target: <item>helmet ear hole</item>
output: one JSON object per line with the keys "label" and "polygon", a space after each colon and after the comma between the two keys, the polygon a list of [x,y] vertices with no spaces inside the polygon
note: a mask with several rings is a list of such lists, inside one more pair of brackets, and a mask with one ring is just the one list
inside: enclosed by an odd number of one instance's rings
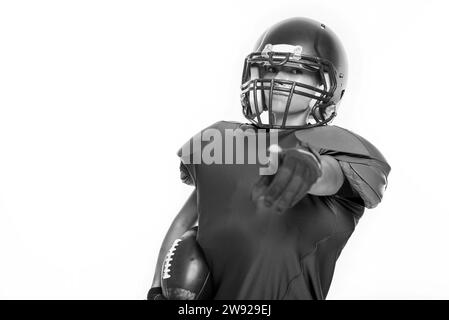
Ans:
{"label": "helmet ear hole", "polygon": [[330,118],[333,114],[337,112],[337,106],[334,104],[332,104],[328,106],[322,111],[322,114],[323,120],[326,120]]}

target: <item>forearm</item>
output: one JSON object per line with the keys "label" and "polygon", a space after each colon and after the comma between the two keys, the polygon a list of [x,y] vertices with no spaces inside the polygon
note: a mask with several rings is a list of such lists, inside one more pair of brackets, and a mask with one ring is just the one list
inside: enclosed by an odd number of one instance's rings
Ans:
{"label": "forearm", "polygon": [[342,185],[344,181],[344,176],[340,166],[337,160],[330,156],[324,155],[321,156],[322,174],[314,184],[313,184],[308,193],[311,194],[320,196],[331,195],[335,194],[339,190]]}
{"label": "forearm", "polygon": [[179,238],[189,229],[195,224],[198,218],[196,199],[196,189],[190,196],[172,223],[163,240],[159,253],[152,284],[152,287],[157,287],[161,285],[161,270],[163,262],[168,251],[175,240]]}

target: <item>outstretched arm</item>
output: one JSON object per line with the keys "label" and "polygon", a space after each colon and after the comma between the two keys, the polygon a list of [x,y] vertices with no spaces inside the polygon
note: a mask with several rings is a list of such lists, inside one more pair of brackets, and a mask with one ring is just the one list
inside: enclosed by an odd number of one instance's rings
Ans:
{"label": "outstretched arm", "polygon": [[322,174],[312,186],[308,192],[310,194],[321,196],[332,195],[338,192],[344,181],[344,176],[341,168],[337,160],[330,156],[324,155],[320,155],[321,164],[321,168]]}
{"label": "outstretched arm", "polygon": [[308,193],[321,196],[330,195],[337,193],[344,181],[343,173],[338,162],[330,156],[322,156],[305,144],[293,148],[282,150],[278,148],[280,163],[277,172],[273,175],[262,176],[254,187],[252,193],[253,200],[258,205],[262,205],[266,207],[271,207],[280,213],[294,206]]}

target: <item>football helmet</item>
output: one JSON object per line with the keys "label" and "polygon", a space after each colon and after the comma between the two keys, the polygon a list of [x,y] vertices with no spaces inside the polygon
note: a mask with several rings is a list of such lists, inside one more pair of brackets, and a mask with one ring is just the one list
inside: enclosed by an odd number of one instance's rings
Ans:
{"label": "football helmet", "polygon": [[[298,129],[324,125],[333,120],[336,115],[336,108],[344,94],[348,77],[347,64],[347,58],[343,46],[335,34],[325,24],[306,18],[290,18],[276,24],[263,33],[257,42],[253,52],[245,58],[243,71],[241,89],[241,100],[244,116],[259,128]],[[293,95],[299,95],[311,98],[309,118],[306,125],[296,125],[286,124]],[[273,67],[288,72],[299,70],[303,72],[312,72],[319,78],[319,86],[314,86],[300,82],[275,78],[269,79],[263,77],[264,69]],[[273,94],[284,95],[286,99],[282,120],[275,124],[272,106]]]}

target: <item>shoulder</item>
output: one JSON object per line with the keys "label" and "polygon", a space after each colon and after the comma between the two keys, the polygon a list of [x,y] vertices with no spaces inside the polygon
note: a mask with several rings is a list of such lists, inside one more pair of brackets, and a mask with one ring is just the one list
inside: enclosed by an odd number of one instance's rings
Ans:
{"label": "shoulder", "polygon": [[229,129],[234,129],[243,128],[247,125],[245,124],[240,122],[230,121],[218,121],[204,128],[199,132],[194,137],[208,130],[214,130],[223,131]]}
{"label": "shoulder", "polygon": [[180,148],[177,153],[179,157],[183,158],[191,156],[195,151],[192,147],[194,143],[201,145],[203,136],[210,134],[214,131],[223,134],[227,130],[234,130],[239,128],[243,128],[247,125],[241,122],[229,121],[218,121],[204,128],[188,139]]}
{"label": "shoulder", "polygon": [[391,169],[385,158],[379,150],[371,143],[366,139],[351,131],[337,126],[323,126],[308,129],[295,131],[295,135],[298,140],[305,142],[318,149],[320,154],[325,155],[330,155],[338,161],[345,177],[352,189],[362,200],[366,208],[374,208],[382,199],[387,183],[388,176]]}
{"label": "shoulder", "polygon": [[210,128],[219,129],[236,129],[241,127],[245,125],[245,124],[240,122],[234,121],[227,121],[224,120],[216,122],[215,123],[205,128],[206,129]]}
{"label": "shoulder", "polygon": [[337,126],[332,126],[328,125],[328,126],[317,127],[308,129],[295,131],[296,138],[311,145],[323,150],[369,157],[378,160],[382,162],[386,162],[385,158],[379,150],[371,143],[366,139],[355,133],[347,129]]}

